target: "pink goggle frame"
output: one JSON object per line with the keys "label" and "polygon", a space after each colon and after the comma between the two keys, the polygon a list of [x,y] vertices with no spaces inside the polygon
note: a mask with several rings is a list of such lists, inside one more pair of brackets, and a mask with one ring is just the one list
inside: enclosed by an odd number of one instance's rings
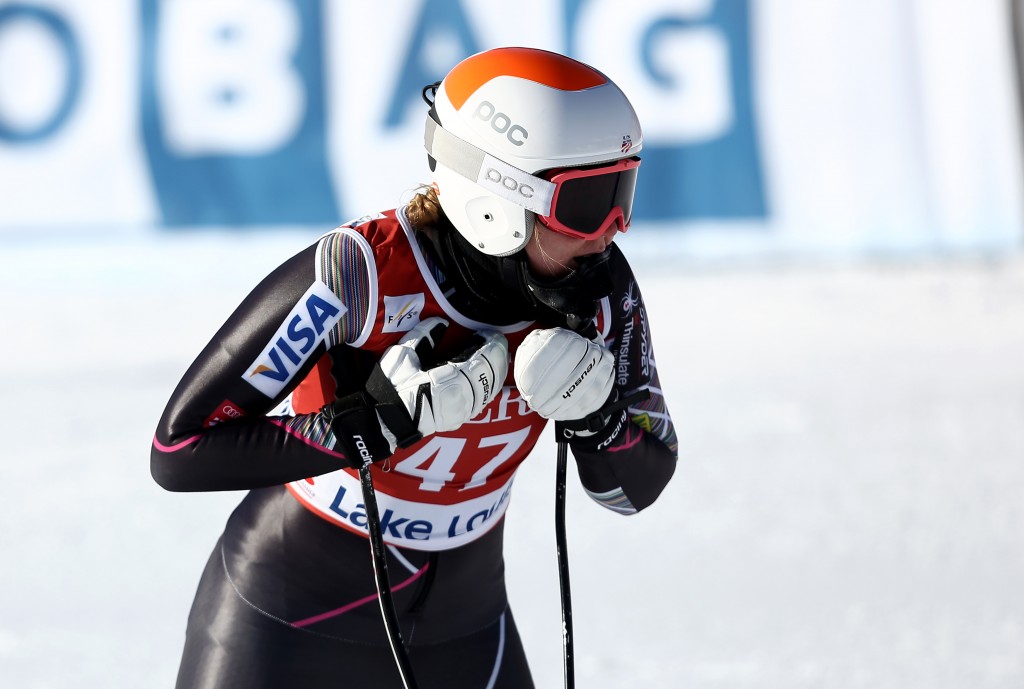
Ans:
{"label": "pink goggle frame", "polygon": [[630,224],[637,171],[641,160],[635,157],[617,161],[611,164],[593,168],[561,168],[538,174],[555,185],[551,206],[551,214],[547,216],[538,216],[538,220],[548,229],[576,238],[592,240],[604,235],[614,223],[624,233]]}

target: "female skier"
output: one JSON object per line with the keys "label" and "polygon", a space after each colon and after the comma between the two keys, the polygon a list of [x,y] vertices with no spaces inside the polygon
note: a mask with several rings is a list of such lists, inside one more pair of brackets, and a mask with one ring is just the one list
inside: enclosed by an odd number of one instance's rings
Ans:
{"label": "female skier", "polygon": [[355,467],[370,461],[400,627],[421,688],[528,688],[534,686],[506,597],[501,533],[514,475],[550,418],[572,450],[583,486],[595,502],[626,515],[650,506],[671,478],[676,462],[675,435],[658,380],[646,311],[632,271],[612,239],[628,228],[643,136],[633,109],[621,90],[601,72],[558,54],[527,48],[500,48],[461,61],[442,81],[423,90],[429,106],[424,139],[433,182],[404,207],[361,218],[328,233],[276,269],[241,303],[188,370],[169,401],[157,428],[151,455],[152,476],[172,491],[250,490],[230,518],[207,564],[188,621],[177,687],[357,687],[371,689],[401,686],[380,614],[368,549],[366,512]]}

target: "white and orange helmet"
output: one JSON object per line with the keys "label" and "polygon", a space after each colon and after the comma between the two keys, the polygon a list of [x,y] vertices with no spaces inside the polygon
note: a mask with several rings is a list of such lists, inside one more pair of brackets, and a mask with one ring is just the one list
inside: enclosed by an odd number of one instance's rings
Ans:
{"label": "white and orange helmet", "polygon": [[425,131],[425,142],[441,207],[457,230],[478,250],[491,256],[505,256],[521,250],[529,239],[536,219],[554,230],[581,237],[598,236],[615,221],[623,231],[629,224],[642,134],[637,115],[623,92],[606,76],[592,67],[558,54],[531,48],[509,47],[484,51],[459,62],[436,87]]}

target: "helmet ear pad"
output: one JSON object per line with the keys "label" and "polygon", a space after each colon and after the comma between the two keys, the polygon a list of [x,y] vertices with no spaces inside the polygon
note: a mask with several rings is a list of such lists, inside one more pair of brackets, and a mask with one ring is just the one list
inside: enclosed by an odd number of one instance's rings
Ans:
{"label": "helmet ear pad", "polygon": [[478,251],[491,256],[503,256],[515,253],[525,247],[532,233],[535,215],[521,206],[501,198],[438,162],[432,174],[433,180],[439,190],[438,199],[443,210],[454,226]]}

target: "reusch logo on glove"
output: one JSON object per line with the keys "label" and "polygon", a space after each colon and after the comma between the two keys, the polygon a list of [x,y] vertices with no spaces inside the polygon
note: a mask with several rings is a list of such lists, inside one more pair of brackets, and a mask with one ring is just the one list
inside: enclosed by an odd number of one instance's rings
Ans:
{"label": "reusch logo on glove", "polygon": [[261,353],[242,376],[245,381],[270,398],[275,398],[307,360],[316,347],[321,343],[347,310],[335,293],[322,282],[316,281],[304,294],[286,317]]}
{"label": "reusch logo on glove", "polygon": [[593,369],[597,363],[597,359],[595,356],[591,361],[586,368],[572,385],[568,388],[566,392],[562,395],[563,399],[568,399],[585,378]]}
{"label": "reusch logo on glove", "polygon": [[487,373],[481,373],[478,378],[479,381],[483,390],[483,402],[485,406],[490,401],[491,395],[491,388]]}

